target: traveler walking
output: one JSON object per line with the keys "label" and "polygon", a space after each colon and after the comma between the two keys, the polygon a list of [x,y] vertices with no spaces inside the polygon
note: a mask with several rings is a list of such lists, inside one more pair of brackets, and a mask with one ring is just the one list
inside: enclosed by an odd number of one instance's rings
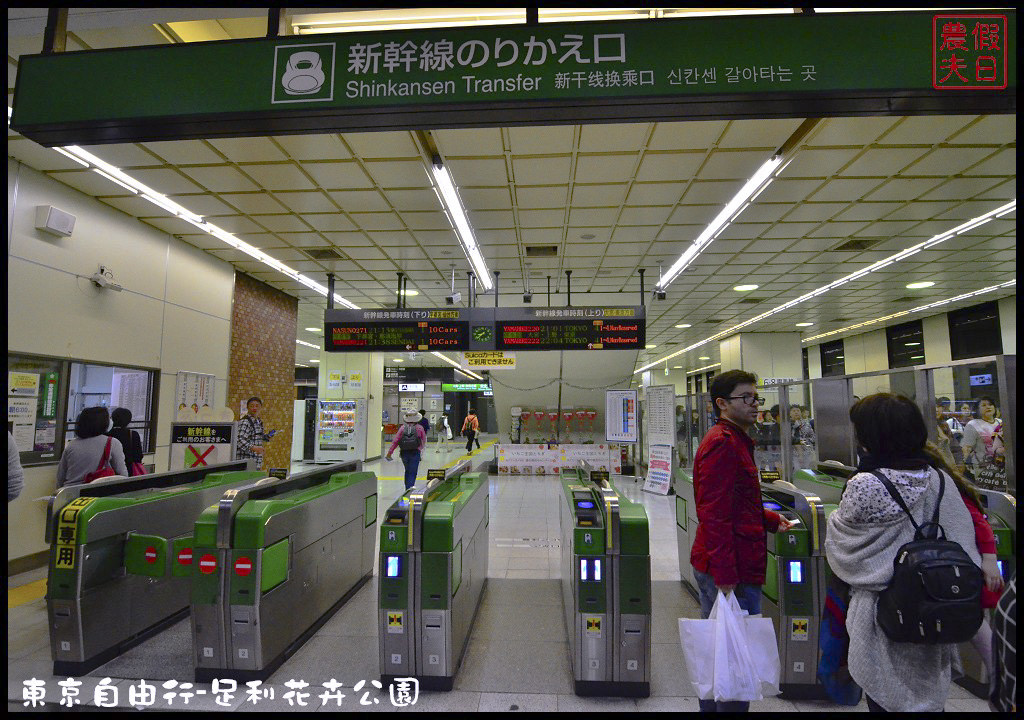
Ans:
{"label": "traveler walking", "polygon": [[478,439],[479,427],[479,422],[473,408],[469,408],[467,417],[465,419],[462,428],[462,433],[467,439],[467,444],[466,448],[467,452],[471,452],[473,443],[475,440],[478,449],[480,449],[480,444]]}
{"label": "traveler walking", "polygon": [[238,439],[236,449],[236,454],[239,459],[256,459],[256,469],[262,469],[264,460],[265,450],[263,443],[270,440],[277,433],[276,429],[265,433],[262,420],[259,416],[263,405],[261,398],[253,396],[247,402],[247,414],[240,419],[238,426]]}
{"label": "traveler walking", "polygon": [[[891,639],[879,623],[884,611],[879,602],[880,594],[893,583],[897,553],[915,539],[917,528],[937,515],[946,540],[958,544],[969,561],[981,566],[971,516],[960,495],[924,452],[927,432],[920,409],[907,397],[881,392],[861,399],[849,410],[859,448],[859,472],[848,480],[838,508],[829,516],[825,543],[828,562],[833,573],[852,587],[846,623],[850,638],[848,666],[852,677],[863,689],[872,712],[943,711],[948,694],[957,645],[950,643],[901,642]],[[955,632],[957,627],[945,627],[940,632]],[[876,473],[893,487],[891,492]],[[891,614],[885,605],[885,619]]]}
{"label": "traveler walking", "polygon": [[426,442],[426,434],[420,422],[421,416],[418,412],[412,411],[404,415],[405,422],[395,435],[385,458],[390,462],[395,449],[399,448],[401,458],[405,468],[404,481],[407,490],[415,485],[419,465]]}
{"label": "traveler walking", "polygon": [[447,412],[442,413],[437,433],[438,439],[438,449],[444,446],[446,442],[453,439],[453,433],[449,423]]}
{"label": "traveler walking", "polygon": [[131,476],[135,476],[145,474],[145,469],[142,464],[143,452],[140,435],[137,431],[127,428],[132,419],[132,412],[126,408],[115,408],[111,414],[113,427],[105,434],[116,439],[121,443],[125,458],[125,463]]}
{"label": "traveler walking", "polygon": [[[734,592],[741,608],[753,615],[760,613],[761,587],[765,580],[767,557],[766,531],[775,532],[788,529],[791,524],[780,515],[762,507],[758,472],[753,453],[754,442],[749,434],[757,420],[759,407],[764,401],[757,395],[755,375],[741,370],[732,370],[720,374],[711,381],[710,390],[717,421],[703,439],[696,453],[693,478],[698,526],[690,558],[698,585],[702,618],[708,618],[719,590],[725,593]],[[699,700],[701,712],[747,712],[749,702]]]}

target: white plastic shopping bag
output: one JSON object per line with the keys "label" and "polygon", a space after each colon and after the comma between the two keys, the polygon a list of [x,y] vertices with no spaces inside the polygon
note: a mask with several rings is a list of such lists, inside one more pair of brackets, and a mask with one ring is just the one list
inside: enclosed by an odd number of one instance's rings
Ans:
{"label": "white plastic shopping bag", "polygon": [[734,594],[725,595],[720,592],[707,620],[679,618],[680,639],[690,681],[699,699],[743,701],[761,700],[765,694],[778,694],[779,659],[774,630],[770,619],[749,615],[740,606]]}

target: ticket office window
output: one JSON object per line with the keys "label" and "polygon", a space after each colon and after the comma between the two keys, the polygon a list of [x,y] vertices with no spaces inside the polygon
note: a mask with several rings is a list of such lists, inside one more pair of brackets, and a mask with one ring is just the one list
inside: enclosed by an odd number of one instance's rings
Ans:
{"label": "ticket office window", "polygon": [[89,407],[103,406],[110,411],[120,407],[131,411],[132,419],[128,427],[139,432],[144,454],[155,452],[155,425],[158,372],[150,369],[73,361],[69,363],[66,420],[64,439],[65,444],[74,439],[76,420],[81,411]]}
{"label": "ticket office window", "polygon": [[58,421],[64,410],[67,382],[67,362],[59,359],[39,356],[8,354],[8,431],[12,433],[18,450],[22,466],[42,465],[57,462],[64,444],[63,437],[64,429]]}
{"label": "ticket office window", "polygon": [[836,376],[840,376],[845,374],[844,342],[841,338],[840,340],[820,344],[821,368],[823,377]]}
{"label": "ticket office window", "polygon": [[886,331],[889,368],[895,368],[908,367],[926,363],[922,321],[917,320],[911,322],[888,327]]}

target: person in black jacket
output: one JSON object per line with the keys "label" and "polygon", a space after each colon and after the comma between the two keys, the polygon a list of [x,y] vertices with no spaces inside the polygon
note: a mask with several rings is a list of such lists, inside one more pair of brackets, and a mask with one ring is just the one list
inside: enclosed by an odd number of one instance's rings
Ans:
{"label": "person in black jacket", "polygon": [[133,464],[137,463],[142,464],[143,452],[140,436],[138,432],[127,427],[132,420],[132,412],[126,408],[115,408],[111,414],[112,428],[105,434],[116,439],[121,443],[125,457],[125,464],[131,474]]}

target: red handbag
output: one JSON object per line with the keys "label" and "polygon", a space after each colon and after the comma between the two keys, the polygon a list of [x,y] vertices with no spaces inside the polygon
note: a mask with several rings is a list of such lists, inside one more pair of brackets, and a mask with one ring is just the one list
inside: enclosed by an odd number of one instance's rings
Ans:
{"label": "red handbag", "polygon": [[92,481],[103,478],[118,475],[108,463],[112,438],[108,438],[103,455],[96,470],[90,473],[86,474],[83,480],[83,484],[91,483]]}
{"label": "red handbag", "polygon": [[129,469],[129,475],[133,477],[147,474],[147,471],[144,465],[140,462],[134,462],[130,464]]}

